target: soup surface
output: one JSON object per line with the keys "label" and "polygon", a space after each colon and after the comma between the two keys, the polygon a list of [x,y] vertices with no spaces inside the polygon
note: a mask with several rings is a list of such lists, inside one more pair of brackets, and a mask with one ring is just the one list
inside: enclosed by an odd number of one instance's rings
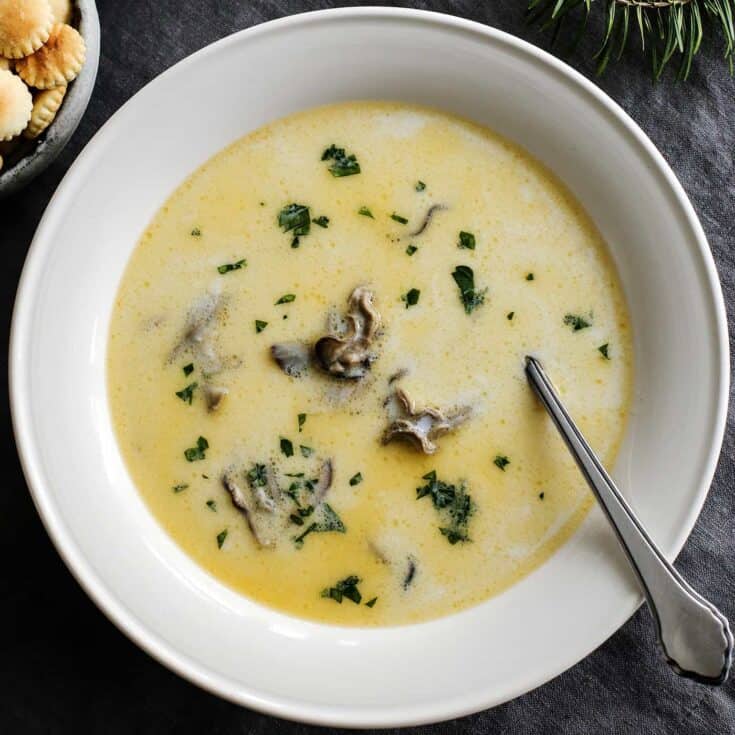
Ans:
{"label": "soup surface", "polygon": [[528,154],[487,130],[443,113],[405,105],[359,102],[311,110],[273,123],[241,139],[203,165],[167,200],[139,241],[121,284],[112,320],[108,359],[109,396],[120,448],[135,483],[158,521],[189,554],[212,574],[253,599],[294,615],[347,625],[391,625],[435,618],[479,602],[507,588],[543,562],[573,533],[592,503],[591,494],[524,377],[523,360],[528,352],[539,356],[576,420],[605,463],[611,466],[623,434],[631,389],[632,353],[628,315],[617,277],[597,230],[563,186]]}

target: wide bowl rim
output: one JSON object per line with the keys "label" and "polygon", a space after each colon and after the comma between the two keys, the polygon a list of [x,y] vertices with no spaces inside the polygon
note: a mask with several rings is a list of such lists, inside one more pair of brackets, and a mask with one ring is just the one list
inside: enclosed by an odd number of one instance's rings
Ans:
{"label": "wide bowl rim", "polygon": [[[62,210],[63,202],[73,196],[76,175],[105,143],[105,135],[116,122],[114,114],[93,137],[64,177],[37,228],[19,283],[11,327],[9,370],[11,415],[21,464],[35,506],[54,545],[75,579],[100,609],[125,634],[151,656],[195,685],[226,699],[275,716],[317,724],[356,727],[409,726],[455,718],[498,704],[491,691],[465,702],[406,707],[398,715],[394,709],[382,716],[371,708],[349,708],[316,704],[248,691],[179,652],[134,616],[106,585],[76,545],[54,503],[53,493],[44,477],[33,433],[25,367],[29,350],[37,284],[45,259],[53,245],[48,235]],[[719,359],[716,366],[716,414],[701,481],[672,546],[675,557],[687,539],[704,504],[717,463],[726,423],[729,388],[729,345],[725,305],[716,267],[699,219],[676,176],[649,138],[616,102],[578,72],[546,52],[507,33],[473,21],[431,11],[398,8],[364,7],[320,10],[279,18],[235,33],[205,47],[172,66],[149,84],[232,44],[297,27],[346,19],[411,21],[463,33],[510,48],[558,74],[583,91],[639,148],[667,185],[690,230],[705,276],[701,285],[716,318],[713,327]],[[641,596],[622,609],[614,629],[602,631],[598,640],[581,656],[576,653],[559,662],[552,676],[538,674],[512,695],[519,696],[565,671],[599,646],[627,620],[642,602]]]}

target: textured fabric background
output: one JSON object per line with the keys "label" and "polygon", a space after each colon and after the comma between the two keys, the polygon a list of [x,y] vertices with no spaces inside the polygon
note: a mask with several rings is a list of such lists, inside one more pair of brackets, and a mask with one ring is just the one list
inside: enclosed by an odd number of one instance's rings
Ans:
{"label": "textured fabric background", "polygon": [[[33,508],[14,452],[7,397],[0,397],[0,440],[9,449],[0,496],[0,632],[0,733],[232,733],[294,735],[318,729],[277,720],[226,703],[189,685],[142,653],[107,621],[79,588],[54,551]],[[657,654],[649,613],[643,609],[603,646],[578,665],[540,689],[496,709],[445,724],[406,731],[423,735],[504,733],[584,735],[595,733],[717,735],[735,732],[735,682],[714,690],[674,677]],[[333,4],[282,0],[127,0],[99,0],[103,32],[100,72],[88,113],[62,157],[26,191],[0,204],[0,243],[4,262],[0,300],[0,339],[6,341],[17,282],[28,245],[47,202],[71,162],[102,123],[140,87],[181,58],[229,33],[269,19]],[[702,220],[720,271],[731,321],[735,307],[735,254],[732,249],[734,216],[735,84],[719,59],[720,47],[706,43],[688,84],[677,84],[668,77],[655,87],[635,53],[597,82],[641,125],[676,171]],[[733,519],[734,415],[731,409],[720,465],[704,510],[677,563],[686,575],[735,621],[735,523]],[[463,16],[492,25],[547,48],[549,38],[523,25],[524,0],[447,0],[413,5]],[[589,77],[593,70],[589,59],[599,36],[599,22],[592,24],[590,37],[570,62]]]}

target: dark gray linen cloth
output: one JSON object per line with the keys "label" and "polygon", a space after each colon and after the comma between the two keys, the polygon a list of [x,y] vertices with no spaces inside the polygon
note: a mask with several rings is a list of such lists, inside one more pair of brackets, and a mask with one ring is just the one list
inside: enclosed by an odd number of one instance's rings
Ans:
{"label": "dark gray linen cloth", "polygon": [[[9,449],[0,502],[1,595],[0,614],[0,733],[183,733],[233,733],[288,735],[326,730],[274,719],[229,704],[188,684],[141,652],[104,617],[79,588],[52,547],[33,508],[14,452],[7,397],[1,396],[3,445]],[[676,677],[666,667],[656,649],[651,621],[645,607],[587,659],[546,685],[501,707],[448,723],[405,731],[423,735],[504,733],[586,735],[601,733],[716,735],[735,732],[735,683],[712,689]],[[266,20],[334,4],[288,0],[98,0],[103,30],[99,78],[87,115],[65,153],[28,190],[0,203],[0,241],[5,266],[2,270],[2,340],[7,340],[15,289],[27,248],[46,204],[70,164],[100,125],[143,85],[183,57],[226,35]],[[721,47],[715,39],[706,43],[687,84],[676,83],[669,75],[658,86],[651,83],[647,68],[633,52],[597,82],[639,123],[673,167],[699,214],[718,265],[730,318],[735,308],[734,197],[735,87],[719,57]],[[730,410],[724,446],[715,480],[701,516],[676,565],[732,620],[735,616],[733,474],[735,414]],[[549,38],[523,25],[524,0],[444,0],[411,6],[455,14],[500,28],[546,48]],[[592,56],[600,30],[599,17],[570,64],[594,79]]]}

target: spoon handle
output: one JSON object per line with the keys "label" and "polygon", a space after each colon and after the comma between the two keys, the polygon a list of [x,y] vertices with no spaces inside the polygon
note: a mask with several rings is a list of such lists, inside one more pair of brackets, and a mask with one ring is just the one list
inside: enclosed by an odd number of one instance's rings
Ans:
{"label": "spoon handle", "polygon": [[526,374],[529,381],[551,417],[608,518],[639,580],[655,622],[659,640],[667,661],[677,674],[708,684],[722,684],[728,676],[732,658],[733,638],[727,619],[717,608],[692,589],[665,558],[651,539],[567,412],[540,363],[534,357],[526,357]]}

